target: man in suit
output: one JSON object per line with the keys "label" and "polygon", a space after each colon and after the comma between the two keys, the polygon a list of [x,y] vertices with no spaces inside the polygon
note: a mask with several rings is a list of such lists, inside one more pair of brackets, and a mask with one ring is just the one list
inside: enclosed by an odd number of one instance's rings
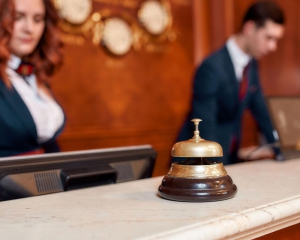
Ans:
{"label": "man in suit", "polygon": [[[273,2],[257,2],[248,9],[245,15],[239,32],[231,36],[223,47],[205,59],[196,72],[194,81],[192,105],[189,115],[180,132],[178,141],[188,140],[193,136],[194,126],[190,119],[197,118],[203,119],[199,126],[200,136],[206,140],[215,141],[221,144],[223,151],[223,157],[214,160],[221,161],[225,164],[237,163],[237,152],[240,144],[242,115],[246,107],[250,110],[256,120],[261,131],[269,143],[274,143],[278,141],[277,134],[273,127],[268,113],[259,81],[258,66],[257,60],[266,55],[276,50],[278,40],[282,38],[284,33],[284,16],[282,10]],[[281,159],[280,148],[273,148],[278,159]],[[181,159],[173,159],[173,161],[177,161]]]}

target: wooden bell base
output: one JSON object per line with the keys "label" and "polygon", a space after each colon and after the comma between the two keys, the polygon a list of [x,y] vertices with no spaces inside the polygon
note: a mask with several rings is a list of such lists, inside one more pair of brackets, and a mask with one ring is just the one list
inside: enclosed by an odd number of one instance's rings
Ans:
{"label": "wooden bell base", "polygon": [[162,183],[159,187],[158,191],[160,196],[166,199],[171,200],[177,201],[196,202],[201,202],[216,201],[225,200],[234,197],[237,191],[237,187],[233,182],[230,176],[226,175],[221,177],[213,178],[198,179],[175,177],[166,175],[163,179]]}

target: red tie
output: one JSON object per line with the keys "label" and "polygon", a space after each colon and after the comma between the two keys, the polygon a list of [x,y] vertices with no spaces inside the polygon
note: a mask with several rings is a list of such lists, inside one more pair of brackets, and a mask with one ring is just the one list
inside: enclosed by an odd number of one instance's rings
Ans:
{"label": "red tie", "polygon": [[239,88],[239,93],[238,98],[239,96],[239,101],[243,101],[247,93],[248,87],[248,74],[249,64],[247,64],[244,69],[241,82],[240,81]]}
{"label": "red tie", "polygon": [[29,76],[34,73],[34,67],[31,63],[25,62],[22,61],[19,66],[15,71],[20,75],[23,77]]}

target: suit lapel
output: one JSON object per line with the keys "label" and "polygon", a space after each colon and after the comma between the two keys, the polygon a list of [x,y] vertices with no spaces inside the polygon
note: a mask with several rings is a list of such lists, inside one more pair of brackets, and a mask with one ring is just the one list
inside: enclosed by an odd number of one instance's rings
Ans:
{"label": "suit lapel", "polygon": [[35,139],[37,139],[37,132],[35,124],[33,119],[26,105],[23,101],[19,94],[17,92],[13,86],[10,90],[7,88],[2,80],[0,78],[0,93],[2,93],[4,97],[5,102],[6,101],[18,118],[23,125],[34,138]]}
{"label": "suit lapel", "polygon": [[229,86],[233,86],[234,90],[234,94],[238,97],[238,83],[235,72],[233,64],[227,48],[226,46],[225,46],[222,51],[223,61],[222,61],[224,69],[224,73],[227,75],[228,83]]}

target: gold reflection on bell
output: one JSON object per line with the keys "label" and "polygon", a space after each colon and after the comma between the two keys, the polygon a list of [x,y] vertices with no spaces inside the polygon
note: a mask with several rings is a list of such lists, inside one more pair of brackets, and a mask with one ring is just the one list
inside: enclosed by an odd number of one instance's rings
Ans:
{"label": "gold reflection on bell", "polygon": [[203,121],[200,119],[192,119],[195,125],[194,137],[186,141],[182,141],[175,144],[172,149],[171,154],[174,157],[222,157],[223,155],[222,147],[216,142],[211,141],[207,141],[201,138],[199,134],[198,126],[200,121]]}
{"label": "gold reflection on bell", "polygon": [[222,163],[216,163],[209,165],[184,165],[177,163],[173,163],[168,173],[168,176],[173,177],[177,177],[193,179],[198,179],[211,178],[222,177],[227,175],[227,173]]}

